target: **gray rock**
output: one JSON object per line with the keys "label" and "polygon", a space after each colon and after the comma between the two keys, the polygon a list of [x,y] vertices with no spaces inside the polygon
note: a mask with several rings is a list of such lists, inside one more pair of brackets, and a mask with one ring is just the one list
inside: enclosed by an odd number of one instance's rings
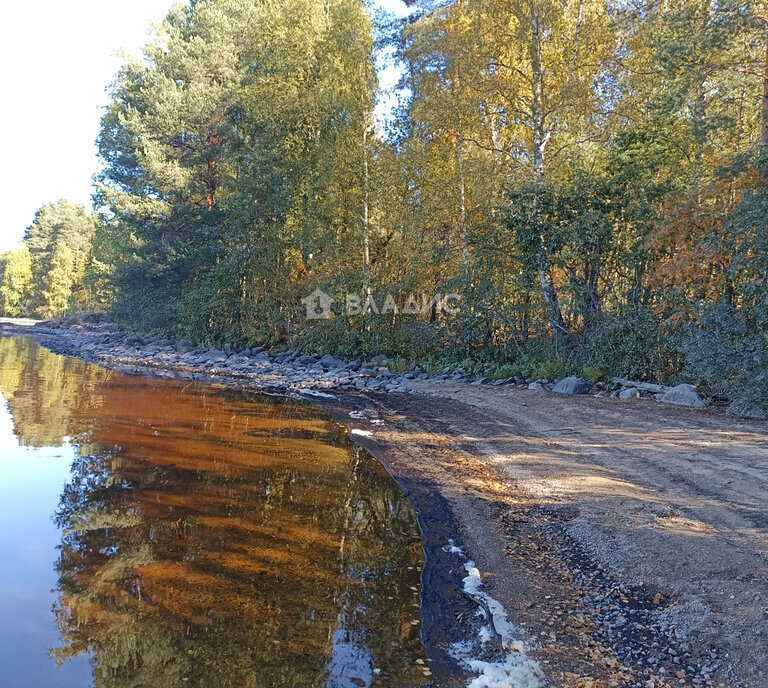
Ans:
{"label": "gray rock", "polygon": [[669,387],[662,385],[638,381],[634,381],[622,378],[614,378],[612,383],[620,385],[623,388],[637,388],[644,392],[648,392],[654,394],[663,394],[669,391]]}
{"label": "gray rock", "polygon": [[224,351],[213,349],[215,350],[210,350],[201,355],[198,360],[204,364],[210,364],[219,363],[223,362],[227,360],[227,354],[224,353]]}
{"label": "gray rock", "polygon": [[355,382],[355,387],[357,390],[361,390],[365,389],[366,385],[366,383],[364,379],[357,379]]}
{"label": "gray rock", "polygon": [[320,363],[324,369],[329,370],[342,367],[344,366],[344,361],[334,356],[330,355],[326,355],[321,358]]}
{"label": "gray rock", "polygon": [[534,391],[548,391],[548,389],[543,383],[539,382],[533,382],[528,385],[528,389]]}
{"label": "gray rock", "polygon": [[661,396],[659,400],[664,403],[672,404],[696,408],[703,408],[707,406],[708,402],[706,395],[694,386],[689,384],[681,384],[674,387]]}
{"label": "gray rock", "polygon": [[594,390],[594,383],[590,380],[580,377],[572,376],[561,380],[554,385],[552,391],[557,393],[573,395],[580,395],[591,394]]}
{"label": "gray rock", "polygon": [[624,399],[631,398],[641,398],[641,390],[637,388],[633,387],[623,389],[618,392],[618,398]]}
{"label": "gray rock", "polygon": [[764,420],[768,419],[768,412],[754,404],[742,399],[735,399],[730,402],[726,408],[726,415],[733,417],[744,418],[756,420]]}

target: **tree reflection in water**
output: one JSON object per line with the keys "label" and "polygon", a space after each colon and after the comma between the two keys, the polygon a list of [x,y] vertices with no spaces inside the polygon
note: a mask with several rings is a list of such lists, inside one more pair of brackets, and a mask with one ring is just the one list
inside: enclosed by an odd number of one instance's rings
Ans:
{"label": "tree reflection in water", "polygon": [[[417,624],[421,547],[415,515],[404,496],[376,461],[352,444],[321,411],[309,405],[107,373],[95,367],[35,350],[29,366],[57,366],[55,378],[20,371],[24,413],[14,415],[20,436],[30,418],[30,442],[45,429],[45,439],[71,437],[77,449],[70,483],[65,487],[55,518],[63,533],[58,564],[60,598],[55,610],[64,645],[53,652],[59,661],[86,652],[91,658],[96,688],[254,687],[303,686],[416,686],[425,683]],[[67,401],[48,426],[33,401],[46,396]],[[0,357],[10,355],[8,342],[28,348],[24,340],[3,340]]]}

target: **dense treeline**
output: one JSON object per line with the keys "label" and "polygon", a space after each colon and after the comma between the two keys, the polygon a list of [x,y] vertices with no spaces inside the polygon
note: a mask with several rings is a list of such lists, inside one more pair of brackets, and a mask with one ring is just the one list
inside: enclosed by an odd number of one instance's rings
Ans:
{"label": "dense treeline", "polygon": [[90,293],[86,280],[86,271],[92,256],[92,245],[97,220],[82,207],[63,200],[43,206],[38,212],[32,225],[27,229],[22,248],[0,255],[0,276],[2,280],[0,299],[3,314],[9,316],[30,315],[47,318],[84,310],[91,301]]}
{"label": "dense treeline", "polygon": [[[495,375],[529,371],[549,377],[579,369],[593,376],[612,374],[687,379],[718,389],[768,399],[768,289],[768,195],[768,6],[763,1],[703,0],[467,0],[411,2],[413,13],[402,22],[375,16],[358,0],[206,0],[174,8],[141,62],[128,63],[117,77],[98,143],[104,166],[96,193],[102,210],[85,281],[92,303],[145,330],[164,330],[200,341],[246,344],[287,342],[309,349],[466,361]],[[378,95],[376,58],[392,53],[402,67],[401,102],[384,131],[374,115]],[[302,300],[318,287],[335,298],[332,318],[306,321]],[[460,309],[449,313],[434,302],[419,313],[401,311],[408,294],[419,300],[450,292],[461,295]],[[348,293],[373,300],[356,316],[344,311]],[[17,281],[30,260],[16,254],[12,273]]]}

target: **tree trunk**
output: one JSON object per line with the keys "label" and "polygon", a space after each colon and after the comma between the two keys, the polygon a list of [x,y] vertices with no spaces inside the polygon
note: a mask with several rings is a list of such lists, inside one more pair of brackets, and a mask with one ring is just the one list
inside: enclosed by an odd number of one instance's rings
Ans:
{"label": "tree trunk", "polygon": [[763,72],[763,86],[762,109],[761,145],[764,147],[768,147],[768,18],[766,18],[766,54]]}
{"label": "tree trunk", "polygon": [[369,199],[370,193],[369,178],[368,139],[369,117],[367,112],[365,112],[363,126],[363,188],[364,196],[363,219],[363,241],[364,265],[367,271],[370,265],[370,237],[369,239],[370,223]]}
{"label": "tree trunk", "polygon": [[532,29],[530,51],[532,74],[533,169],[534,196],[533,201],[533,219],[535,230],[538,234],[539,246],[537,252],[537,271],[546,307],[549,322],[554,342],[556,355],[559,355],[570,337],[563,320],[558,298],[552,275],[551,265],[546,244],[546,239],[540,216],[540,197],[544,180],[544,153],[549,137],[545,122],[545,114],[543,110],[543,76],[541,62],[541,40],[538,9],[535,3],[532,9]]}
{"label": "tree trunk", "polygon": [[463,138],[460,130],[457,144],[458,150],[458,168],[460,180],[460,229],[462,245],[462,254],[464,263],[466,263],[468,255],[468,244],[466,224],[465,182],[463,159]]}
{"label": "tree trunk", "polygon": [[[462,104],[461,75],[459,66],[457,64],[454,80],[456,88],[458,118],[457,147],[459,181],[460,225],[460,231],[462,246],[462,254],[463,262],[466,263],[468,256],[468,245],[466,221],[465,182],[464,168],[463,133],[463,126],[461,110]],[[458,0],[457,5],[457,11],[460,18],[464,15],[464,0]]]}
{"label": "tree trunk", "polygon": [[582,329],[582,342],[587,342],[591,336],[592,332],[592,328],[600,311],[599,285],[600,267],[600,258],[599,254],[593,257],[585,262],[582,295],[581,313],[583,322]]}
{"label": "tree trunk", "polygon": [[[208,160],[206,179],[206,210],[211,211],[215,206],[218,187],[218,162],[214,159]],[[214,150],[214,154],[218,154],[217,150],[221,143],[219,131],[216,127],[212,134],[208,138],[208,148]]]}

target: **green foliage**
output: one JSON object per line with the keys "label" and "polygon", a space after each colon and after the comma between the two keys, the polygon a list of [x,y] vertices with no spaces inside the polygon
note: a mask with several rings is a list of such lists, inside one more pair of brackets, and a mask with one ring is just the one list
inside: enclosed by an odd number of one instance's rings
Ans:
{"label": "green foliage", "polygon": [[7,252],[0,257],[0,307],[4,316],[17,317],[30,313],[32,306],[32,290],[34,276],[32,270],[32,260],[28,249],[25,247],[14,251]]}
{"label": "green foliage", "polygon": [[89,307],[90,294],[86,284],[86,273],[92,256],[96,219],[83,207],[62,200],[55,204],[51,203],[39,208],[31,226],[26,230],[23,248],[3,255],[0,288],[4,314],[9,315],[55,317],[70,313],[82,312]]}
{"label": "green foliage", "polygon": [[50,266],[43,278],[43,289],[42,294],[45,304],[44,314],[48,316],[60,315],[67,312],[72,294],[75,269],[75,258],[73,252],[66,243],[57,242],[51,257]]}
{"label": "green foliage", "polygon": [[[362,0],[211,0],[175,6],[140,60],[126,63],[115,80],[97,144],[104,164],[95,193],[102,217],[97,223],[64,202],[41,210],[27,237],[34,278],[27,309],[22,264],[10,270],[4,292],[8,311],[47,314],[97,307],[139,330],[168,333],[211,344],[290,346],[369,359],[380,354],[440,370],[448,366],[495,378],[584,374],[599,381],[616,375],[672,381],[688,374],[708,380],[718,368],[694,358],[686,342],[706,325],[710,306],[724,303],[751,333],[765,319],[768,264],[768,167],[761,127],[765,30],[759,7],[746,4],[734,13],[729,3],[627,3],[482,0],[419,4],[405,23],[375,24]],[[318,287],[342,302],[347,294],[459,295],[459,310],[349,316],[337,308],[333,320],[307,321],[301,301]],[[376,48],[386,48],[403,66],[403,96],[385,133],[376,129]],[[708,349],[732,350],[726,335],[708,341]],[[763,341],[756,337],[749,345],[758,359]]]}
{"label": "green foliage", "polygon": [[568,364],[566,360],[562,359],[554,359],[545,361],[537,365],[534,369],[533,377],[552,380],[561,378],[565,376],[568,368]]}
{"label": "green foliage", "polygon": [[726,304],[717,304],[706,307],[698,320],[689,327],[690,333],[682,348],[685,355],[686,373],[698,384],[707,389],[741,399],[768,410],[768,319],[765,312],[758,315],[751,315]]}
{"label": "green foliage", "polygon": [[610,375],[598,368],[596,368],[590,365],[585,365],[582,369],[581,374],[582,376],[595,382],[610,382]]}
{"label": "green foliage", "polygon": [[646,308],[618,316],[604,314],[592,324],[589,337],[577,356],[582,363],[600,371],[610,371],[610,376],[660,380],[673,377],[681,371],[682,363],[676,344],[679,334],[665,329],[665,325]]}

